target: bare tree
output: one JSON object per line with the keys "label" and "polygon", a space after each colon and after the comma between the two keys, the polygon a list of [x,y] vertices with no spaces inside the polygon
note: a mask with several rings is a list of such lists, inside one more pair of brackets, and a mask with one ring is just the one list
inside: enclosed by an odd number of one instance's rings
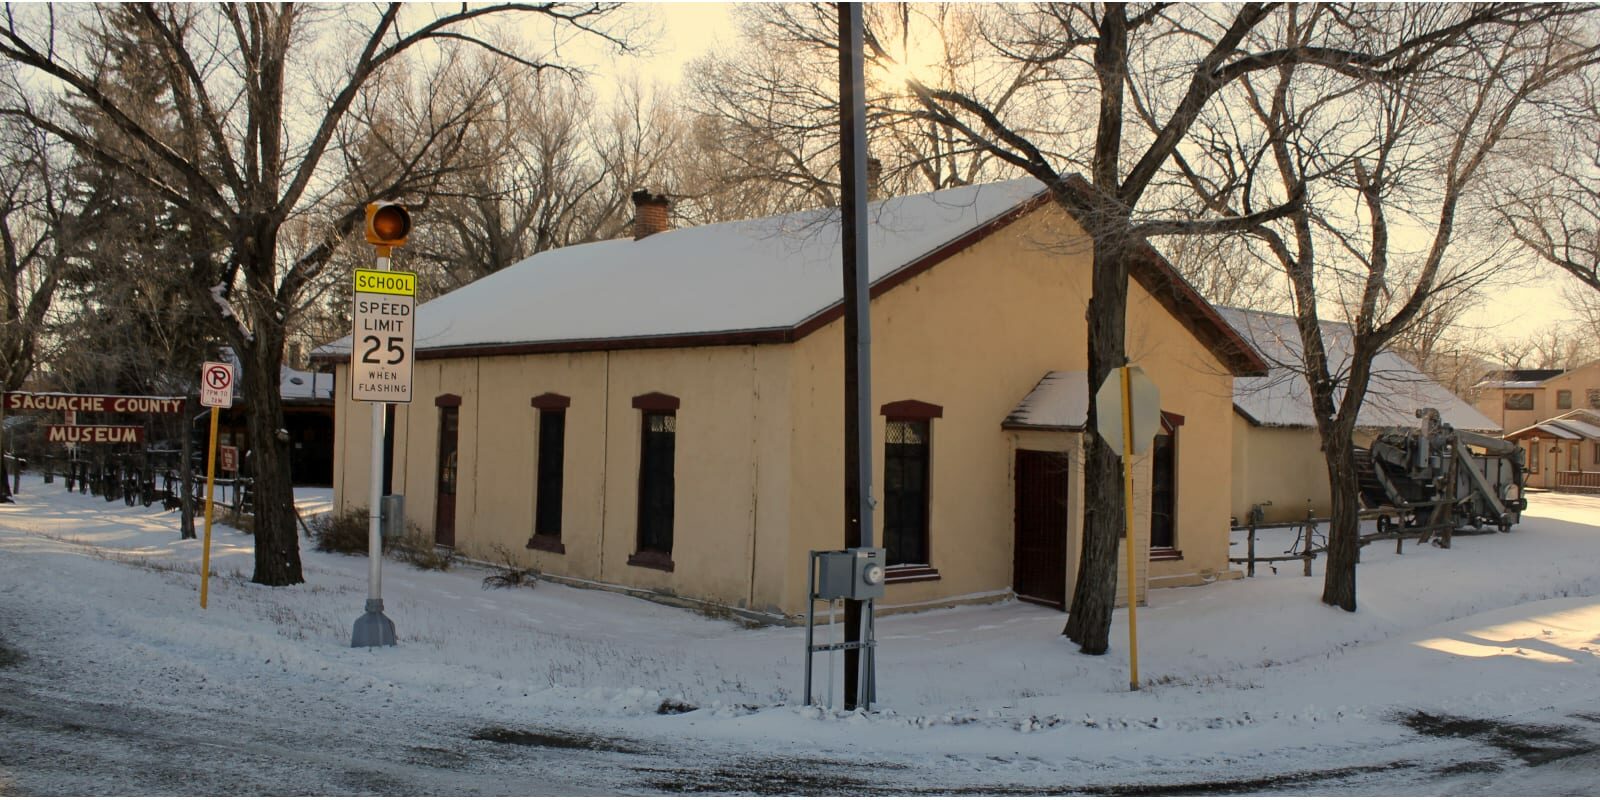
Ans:
{"label": "bare tree", "polygon": [[[1263,223],[1253,229],[1290,280],[1305,372],[1330,479],[1333,505],[1323,603],[1356,610],[1356,564],[1359,559],[1359,482],[1353,436],[1377,354],[1403,333],[1491,277],[1510,257],[1481,235],[1473,248],[1450,248],[1467,234],[1457,226],[1485,196],[1486,166],[1501,143],[1529,123],[1539,100],[1565,79],[1595,64],[1596,50],[1586,39],[1580,7],[1551,6],[1495,12],[1494,25],[1477,22],[1481,9],[1297,6],[1287,9],[1282,26],[1266,34],[1277,47],[1309,48],[1327,32],[1358,23],[1364,37],[1398,44],[1444,30],[1460,31],[1458,36],[1437,39],[1403,70],[1307,73],[1302,65],[1291,64],[1241,80],[1235,96],[1255,118],[1268,156],[1256,165],[1210,147],[1203,153],[1213,168],[1188,174],[1195,188],[1215,203],[1214,186],[1241,186],[1230,208],[1249,209],[1299,195],[1305,202],[1284,220]],[[1332,305],[1350,322],[1350,340],[1334,348],[1321,326],[1319,308]],[[1403,241],[1401,232],[1416,235],[1416,246]]]}
{"label": "bare tree", "polygon": [[109,214],[106,181],[85,181],[69,153],[52,147],[43,135],[20,125],[0,120],[0,389],[15,391],[34,373],[63,276],[75,255],[82,253],[85,235],[101,226]]}
{"label": "bare tree", "polygon": [[1284,304],[1285,293],[1281,284],[1282,276],[1267,265],[1250,250],[1248,241],[1238,234],[1220,235],[1185,235],[1162,237],[1158,242],[1160,251],[1186,280],[1210,302],[1216,305],[1248,308],[1267,311],[1278,311]]}
{"label": "bare tree", "polygon": [[[987,36],[1018,73],[1027,74],[1028,101],[1007,100],[1019,113],[1047,106],[1064,120],[1054,139],[1034,134],[1032,115],[1004,113],[985,97],[916,80],[908,84],[923,105],[919,115],[958,131],[971,143],[1043,182],[1054,202],[1078,220],[1093,241],[1093,283],[1089,311],[1089,382],[1095,386],[1127,361],[1124,349],[1129,261],[1144,254],[1148,237],[1222,233],[1253,228],[1298,210],[1303,199],[1298,187],[1268,203],[1241,209],[1194,201],[1192,193],[1171,190],[1178,181],[1172,164],[1181,147],[1194,143],[1194,124],[1219,95],[1250,76],[1290,69],[1352,75],[1404,72],[1432,52],[1474,30],[1527,12],[1520,6],[1465,7],[1397,39],[1377,41],[1363,37],[1363,14],[1342,10],[1330,16],[1347,22],[1318,29],[1317,36],[1288,45],[1265,40],[1266,33],[1283,26],[1293,7],[1254,3],[1221,7],[1158,5],[1043,4],[1012,12],[1007,24],[987,31]],[[1094,437],[1088,437],[1085,496],[1084,552],[1065,633],[1087,653],[1104,653],[1110,625],[1122,503],[1118,483],[1120,459]],[[1099,410],[1091,405],[1088,422],[1092,429]]]}
{"label": "bare tree", "polygon": [[[610,10],[595,3],[557,3],[510,3],[443,11],[390,4],[373,8],[245,4],[52,7],[7,5],[0,35],[0,57],[15,66],[16,83],[34,93],[0,108],[0,115],[23,119],[161,199],[173,209],[172,223],[190,231],[197,246],[181,263],[190,301],[205,305],[245,367],[241,382],[256,466],[255,582],[278,586],[302,581],[278,380],[291,312],[307,286],[324,271],[337,245],[360,224],[362,203],[425,190],[441,176],[428,168],[445,162],[470,120],[458,109],[413,116],[424,128],[382,130],[390,147],[376,150],[358,173],[369,176],[360,197],[349,195],[327,156],[374,76],[403,65],[408,54],[426,45],[447,59],[454,48],[481,47],[536,71],[554,68],[549,62],[504,50],[479,34],[479,24],[518,12],[547,21],[559,37],[582,32],[623,42],[603,28]],[[118,91],[118,70],[108,54],[119,50],[160,88],[154,96]],[[314,216],[321,234],[306,250],[285,255],[283,232],[291,220]],[[215,287],[228,302],[211,304],[211,287]]]}
{"label": "bare tree", "polygon": [[[746,44],[735,52],[709,55],[696,62],[686,96],[694,115],[695,155],[706,162],[691,197],[701,206],[729,209],[721,219],[837,205],[838,166],[837,31],[834,8],[824,4],[758,4],[740,8]],[[902,3],[871,5],[865,10],[875,49],[868,54],[867,115],[869,150],[880,166],[874,193],[899,194],[948,188],[1015,174],[1012,169],[950,129],[915,114],[919,104],[903,85],[911,60],[922,77],[938,75],[942,83],[965,86],[979,58],[976,30],[983,11],[977,6]],[[1003,101],[1005,90],[987,92]],[[879,50],[892,57],[877,58]]]}

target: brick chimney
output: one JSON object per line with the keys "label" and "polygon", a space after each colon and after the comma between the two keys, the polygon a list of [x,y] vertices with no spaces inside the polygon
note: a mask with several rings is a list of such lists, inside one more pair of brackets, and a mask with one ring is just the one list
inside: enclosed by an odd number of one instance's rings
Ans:
{"label": "brick chimney", "polygon": [[876,200],[881,198],[882,192],[881,184],[882,170],[882,161],[875,157],[869,157],[867,161],[866,172],[867,192],[869,200]]}
{"label": "brick chimney", "polygon": [[665,194],[653,194],[645,189],[640,189],[632,193],[631,197],[635,206],[635,214],[633,228],[635,240],[640,240],[650,235],[670,229],[669,214],[671,201]]}

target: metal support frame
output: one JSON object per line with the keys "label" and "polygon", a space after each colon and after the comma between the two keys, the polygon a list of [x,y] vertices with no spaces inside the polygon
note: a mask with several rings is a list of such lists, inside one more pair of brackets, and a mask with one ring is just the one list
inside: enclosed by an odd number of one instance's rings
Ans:
{"label": "metal support frame", "polygon": [[[874,660],[876,641],[872,610],[873,600],[861,601],[867,609],[859,640],[852,640],[845,636],[842,640],[818,645],[815,640],[815,602],[822,599],[817,592],[818,573],[817,568],[819,556],[829,551],[814,551],[809,551],[808,566],[806,629],[806,652],[804,670],[804,692],[805,706],[813,705],[813,688],[814,656],[818,653],[830,653],[842,651],[848,656],[853,653],[861,653],[860,660],[867,665],[858,684],[863,700],[860,707],[869,711],[875,698],[875,674],[870,667]],[[829,666],[828,697],[831,704],[833,683],[832,672],[833,660],[830,655]],[[833,610],[837,601],[829,598],[829,628],[834,625]],[[849,703],[847,697],[846,708],[855,708]],[[849,665],[847,659],[846,671],[847,681]]]}

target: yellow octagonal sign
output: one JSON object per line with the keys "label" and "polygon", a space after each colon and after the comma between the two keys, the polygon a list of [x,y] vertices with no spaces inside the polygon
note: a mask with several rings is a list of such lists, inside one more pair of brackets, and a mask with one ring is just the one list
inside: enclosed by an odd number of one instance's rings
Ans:
{"label": "yellow octagonal sign", "polygon": [[1148,450],[1160,429],[1160,391],[1140,367],[1131,365],[1111,372],[1095,393],[1097,415],[1096,428],[1098,433],[1119,456],[1123,451],[1123,413],[1122,372],[1127,369],[1132,410],[1132,454],[1142,454]]}

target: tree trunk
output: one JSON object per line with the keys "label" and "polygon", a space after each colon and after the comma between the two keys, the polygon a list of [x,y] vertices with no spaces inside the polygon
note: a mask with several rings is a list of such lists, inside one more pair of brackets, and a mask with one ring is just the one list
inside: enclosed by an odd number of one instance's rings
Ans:
{"label": "tree trunk", "polygon": [[1128,282],[1124,248],[1113,237],[1096,237],[1094,257],[1093,292],[1088,307],[1089,386],[1090,398],[1085,443],[1083,545],[1068,621],[1063,633],[1087,654],[1097,655],[1106,653],[1117,589],[1117,558],[1119,539],[1123,532],[1124,504],[1121,481],[1121,460],[1095,433],[1098,412],[1092,394],[1114,369],[1125,364],[1125,337]]}
{"label": "tree trunk", "polygon": [[253,472],[255,558],[253,582],[270,586],[284,586],[304,582],[295,521],[287,436],[278,436],[283,427],[282,405],[279,389],[279,366],[284,335],[281,325],[263,324],[258,320],[255,342],[240,356],[244,367],[242,386],[245,393],[251,447],[250,460]]}
{"label": "tree trunk", "polygon": [[1334,435],[1323,438],[1330,483],[1332,511],[1327,540],[1328,546],[1322,602],[1353,612],[1356,608],[1356,565],[1359,558],[1359,482],[1352,438],[1348,435]]}

